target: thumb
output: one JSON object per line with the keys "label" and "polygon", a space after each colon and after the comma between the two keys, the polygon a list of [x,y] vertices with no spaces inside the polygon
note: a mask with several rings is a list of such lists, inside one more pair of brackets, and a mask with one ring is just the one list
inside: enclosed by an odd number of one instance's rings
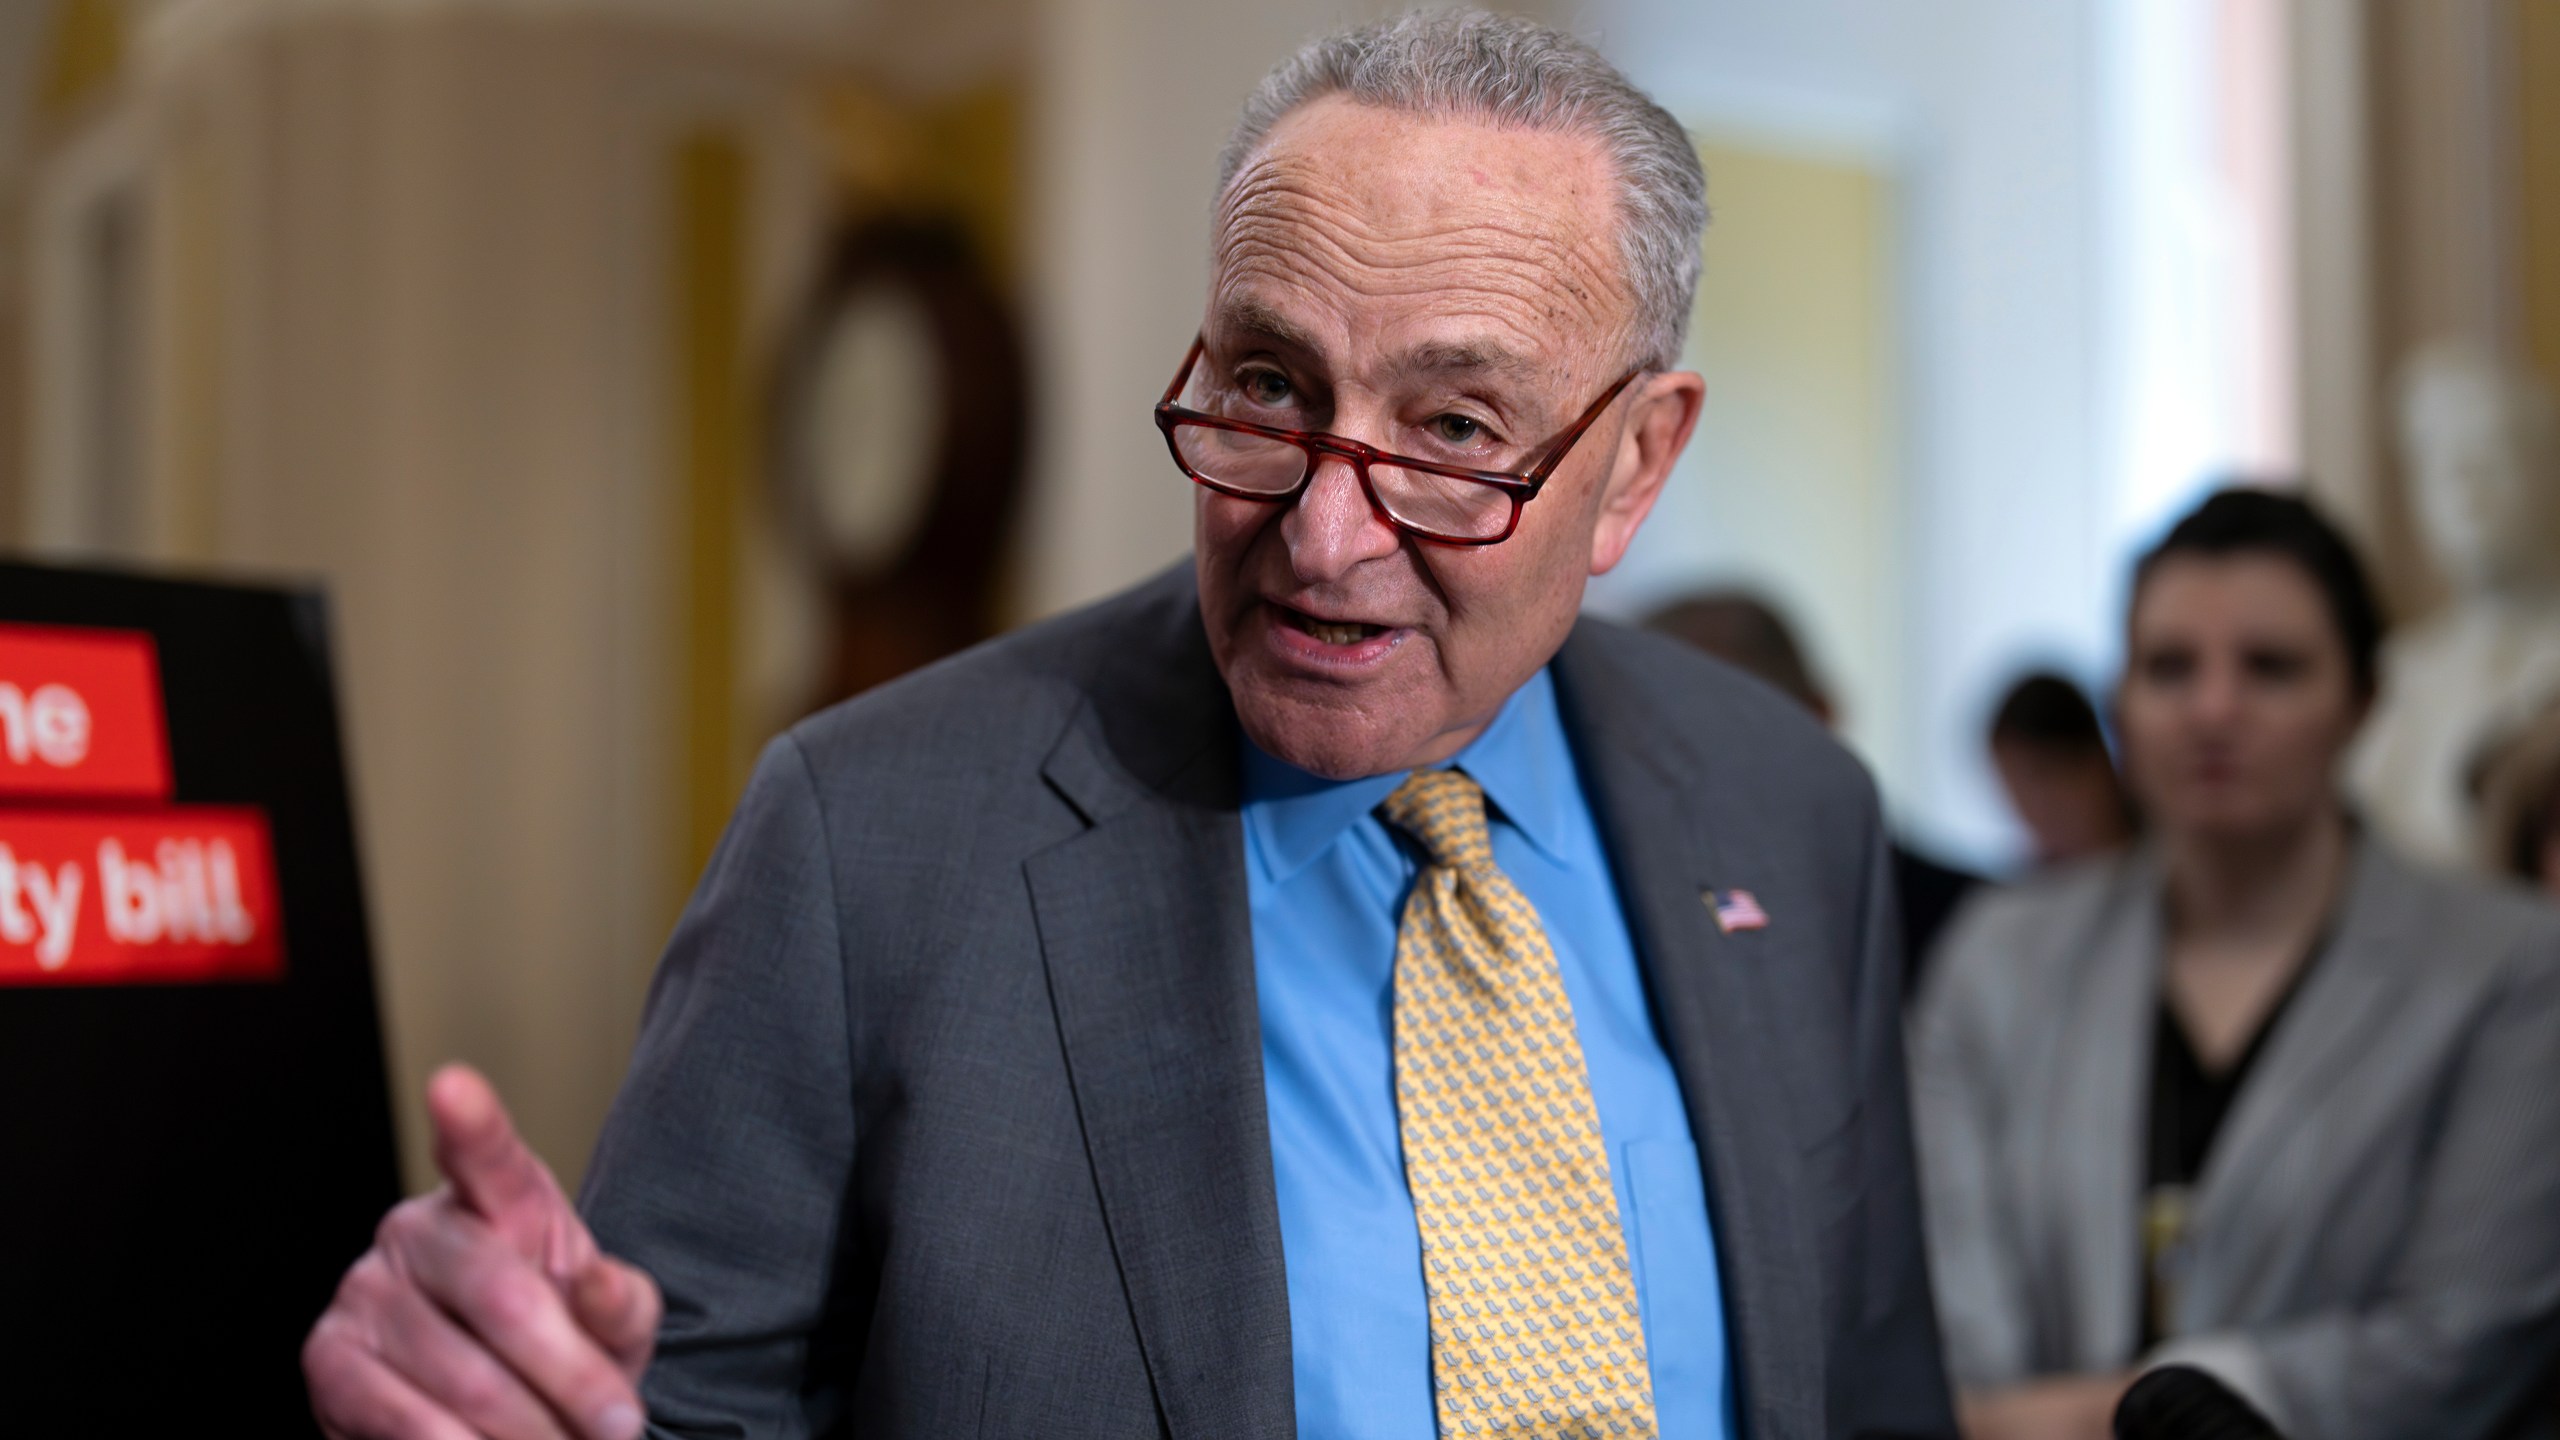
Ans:
{"label": "thumb", "polygon": [[594,1244],[549,1170],[521,1139],[493,1088],[475,1069],[453,1063],[438,1070],[427,1086],[427,1108],[435,1133],[434,1158],[458,1202],[506,1238],[520,1254],[540,1264],[557,1281],[565,1281],[594,1257]]}

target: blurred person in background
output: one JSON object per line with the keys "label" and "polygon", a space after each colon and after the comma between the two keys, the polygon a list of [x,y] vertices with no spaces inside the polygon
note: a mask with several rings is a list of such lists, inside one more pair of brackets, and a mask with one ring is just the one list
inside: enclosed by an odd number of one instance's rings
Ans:
{"label": "blurred person in background", "polygon": [[2151,828],[2137,848],[1982,897],[1956,919],[1915,1015],[1912,1062],[1934,1280],[1969,1440],[2095,1440],[2136,1368],[2179,1362],[2206,1370],[2300,1440],[2473,1440],[2527,1434],[2560,1332],[2560,915],[2511,892],[2414,868],[2357,825],[2340,799],[2340,762],[2374,700],[2379,615],[2359,564],[2337,531],[2298,498],[2239,489],[2214,495],[2172,529],[2135,570],[2119,714],[2128,774]]}
{"label": "blurred person in background", "polygon": [[[1817,682],[1791,627],[1769,602],[1742,590],[1709,590],[1671,602],[1645,618],[1645,627],[1684,641],[1761,679],[1811,711],[1827,727],[1837,727],[1836,711],[1825,689]],[[1904,957],[1906,994],[1917,988],[1922,966],[1943,926],[1980,877],[1940,863],[1898,839],[1891,846]]]}
{"label": "blurred person in background", "polygon": [[2056,866],[2114,851],[2130,841],[2136,830],[2134,811],[2124,790],[2095,708],[2075,683],[2051,672],[2030,672],[2010,686],[1995,709],[1987,744],[2002,788],[2030,839],[2033,865]]}
{"label": "blurred person in background", "polygon": [[1899,968],[1879,802],[1858,765],[1798,709],[1664,638],[1579,617],[1586,581],[1619,563],[1692,432],[1705,381],[1679,368],[1706,213],[1698,152],[1677,122],[1580,41],[1525,20],[1426,10],[1313,42],[1256,89],[1221,166],[1205,312],[1154,412],[1195,517],[1195,558],[1101,604],[986,645],[806,721],[770,746],[661,964],[633,1063],[574,1211],[475,1076],[448,1070],[430,1093],[448,1187],[395,1210],[305,1347],[316,1409],[338,1436],[579,1435],[664,1436],[1428,1437],[1480,1432],[1792,1440],[1951,1435],[1907,1126]]}
{"label": "blurred person in background", "polygon": [[2515,878],[2560,900],[2560,700],[2545,708],[2520,731],[2485,755],[2476,787],[2482,811],[2480,850],[2486,868]]}

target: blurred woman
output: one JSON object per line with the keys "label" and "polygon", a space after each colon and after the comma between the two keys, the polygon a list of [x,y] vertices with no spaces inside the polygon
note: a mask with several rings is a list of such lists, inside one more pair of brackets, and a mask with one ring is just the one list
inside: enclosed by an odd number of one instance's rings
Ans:
{"label": "blurred woman", "polygon": [[2118,720],[2129,784],[2151,827],[2137,847],[1980,900],[1954,923],[1914,1020],[1912,1064],[1932,1253],[1949,1358],[1971,1440],[2100,1438],[2131,1374],[2153,1363],[2195,1364],[2252,1402],[2295,1440],[2451,1440],[2536,1433],[2527,1414],[2560,1341],[2560,916],[2516,895],[2413,869],[2360,829],[2338,800],[2338,763],[2373,700],[2379,614],[2352,551],[2301,501],[2266,491],[2223,491],[2180,523],[2136,568]]}

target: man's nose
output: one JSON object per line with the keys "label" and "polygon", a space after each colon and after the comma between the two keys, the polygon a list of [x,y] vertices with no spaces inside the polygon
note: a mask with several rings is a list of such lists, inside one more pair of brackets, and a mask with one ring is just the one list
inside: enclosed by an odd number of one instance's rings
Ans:
{"label": "man's nose", "polygon": [[1339,580],[1363,562],[1390,556],[1401,546],[1398,532],[1374,511],[1351,463],[1337,457],[1327,456],[1318,459],[1315,472],[1281,524],[1296,579],[1305,584],[1323,584]]}

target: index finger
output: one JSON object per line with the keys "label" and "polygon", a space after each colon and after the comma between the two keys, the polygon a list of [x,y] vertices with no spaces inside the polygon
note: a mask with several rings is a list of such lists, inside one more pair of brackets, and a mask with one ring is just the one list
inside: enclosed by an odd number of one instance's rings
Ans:
{"label": "index finger", "polygon": [[427,1104],[435,1132],[435,1160],[461,1204],[558,1277],[572,1275],[590,1256],[584,1230],[548,1169],[520,1138],[493,1087],[470,1066],[454,1064],[441,1068],[428,1082]]}

